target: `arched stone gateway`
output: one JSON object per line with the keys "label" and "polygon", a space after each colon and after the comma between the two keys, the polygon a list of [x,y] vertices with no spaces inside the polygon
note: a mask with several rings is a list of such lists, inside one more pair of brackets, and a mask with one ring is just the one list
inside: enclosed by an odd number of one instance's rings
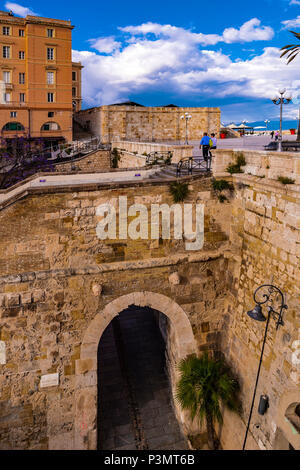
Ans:
{"label": "arched stone gateway", "polygon": [[[93,320],[85,333],[81,347],[80,359],[76,363],[75,406],[75,428],[74,443],[75,449],[97,450],[97,353],[100,340],[102,335],[111,321],[123,311],[132,305],[140,307],[148,307],[161,312],[167,316],[170,321],[174,345],[175,359],[176,363],[190,354],[196,353],[197,349],[191,325],[185,312],[179,305],[169,298],[163,295],[151,292],[138,292],[120,297],[110,303],[100,312],[96,316]],[[185,420],[184,414],[177,411],[177,417],[183,423]]]}

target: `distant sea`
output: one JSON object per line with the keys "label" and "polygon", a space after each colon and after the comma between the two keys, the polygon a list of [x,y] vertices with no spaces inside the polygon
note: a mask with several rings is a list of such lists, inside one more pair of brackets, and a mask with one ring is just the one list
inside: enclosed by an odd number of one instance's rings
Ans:
{"label": "distant sea", "polygon": [[[298,128],[298,120],[288,120],[284,121],[283,119],[283,125],[282,123],[283,130],[296,129]],[[272,121],[268,123],[267,130],[275,130],[273,131],[279,130],[280,126],[280,124],[279,120],[277,121]],[[247,126],[254,127],[266,127],[266,124],[262,121],[257,121],[255,122],[246,122]],[[238,121],[234,122],[238,127],[242,123]],[[228,125],[231,123],[226,123],[224,124]],[[265,129],[259,129],[262,131]]]}

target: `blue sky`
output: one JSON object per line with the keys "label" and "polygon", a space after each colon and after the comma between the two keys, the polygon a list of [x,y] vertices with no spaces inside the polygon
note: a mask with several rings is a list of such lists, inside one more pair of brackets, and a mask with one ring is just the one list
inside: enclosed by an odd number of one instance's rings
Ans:
{"label": "blue sky", "polygon": [[[147,105],[166,105],[172,103],[183,106],[219,106],[222,111],[222,120],[226,122],[245,119],[252,121],[277,118],[279,109],[269,101],[280,87],[284,87],[296,97],[300,92],[300,56],[289,67],[280,57],[280,47],[294,41],[288,29],[300,31],[300,0],[251,0],[251,2],[211,0],[207,2],[200,1],[154,0],[150,2],[132,1],[97,2],[91,1],[87,3],[56,0],[47,3],[34,0],[15,3],[0,0],[0,9],[11,9],[22,17],[30,12],[42,16],[71,20],[75,27],[73,34],[73,59],[84,63],[83,86],[84,107],[88,107],[131,100]],[[298,116],[298,105],[285,106],[285,117],[291,119]]]}

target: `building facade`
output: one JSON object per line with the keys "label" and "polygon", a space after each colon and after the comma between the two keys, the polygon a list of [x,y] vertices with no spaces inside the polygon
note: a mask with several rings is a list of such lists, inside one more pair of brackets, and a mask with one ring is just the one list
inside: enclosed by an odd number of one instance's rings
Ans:
{"label": "building facade", "polygon": [[0,130],[2,138],[10,138],[20,135],[28,136],[33,139],[42,138],[47,142],[72,141],[72,125],[73,109],[79,110],[81,106],[81,64],[72,62],[72,33],[73,27],[70,21],[66,21],[30,16],[23,18],[16,17],[9,13],[0,11],[0,79],[4,84],[0,104]]}
{"label": "building facade", "polygon": [[125,141],[162,142],[185,141],[186,137],[186,122],[181,118],[187,111],[192,117],[188,124],[188,140],[199,140],[202,136],[204,132],[219,134],[220,128],[220,119],[221,113],[219,108],[204,108],[198,107],[186,108],[182,108],[174,106],[158,107],[144,107],[133,103],[131,104],[104,106],[83,110],[75,114],[76,121],[87,131],[96,136],[101,137],[102,143],[109,143],[112,141]]}

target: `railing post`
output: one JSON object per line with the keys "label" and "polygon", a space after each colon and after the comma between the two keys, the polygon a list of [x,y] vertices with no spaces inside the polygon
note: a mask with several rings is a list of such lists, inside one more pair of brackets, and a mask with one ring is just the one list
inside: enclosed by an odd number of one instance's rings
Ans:
{"label": "railing post", "polygon": [[192,165],[193,159],[191,156],[189,159],[189,171],[188,171],[191,176],[193,172],[193,169]]}

